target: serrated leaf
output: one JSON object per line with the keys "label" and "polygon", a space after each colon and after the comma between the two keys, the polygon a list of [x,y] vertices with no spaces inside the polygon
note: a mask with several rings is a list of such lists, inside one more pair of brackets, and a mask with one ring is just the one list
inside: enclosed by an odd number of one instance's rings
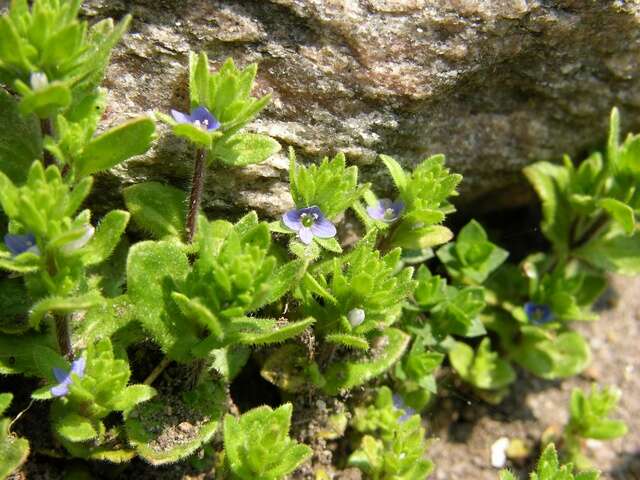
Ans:
{"label": "serrated leaf", "polygon": [[173,187],[155,182],[145,182],[125,188],[124,193],[125,202],[135,222],[143,229],[150,232],[157,240],[166,236],[181,237],[183,232],[186,215],[186,192]]}
{"label": "serrated leaf", "polygon": [[113,210],[106,215],[101,221],[98,226],[95,234],[87,246],[83,255],[83,261],[85,265],[95,265],[103,262],[112,254],[119,242],[127,226],[130,216],[128,212],[120,210]]}
{"label": "serrated leaf", "polygon": [[332,363],[323,375],[326,381],[325,385],[321,387],[324,392],[329,395],[336,395],[342,390],[348,390],[354,387],[365,383],[371,379],[383,373],[391,367],[403,354],[408,344],[410,337],[400,330],[393,328],[387,328],[384,332],[384,337],[386,337],[386,343],[382,340],[386,345],[381,352],[376,355],[376,358],[370,360],[349,362],[347,361]]}
{"label": "serrated leaf", "polygon": [[90,420],[75,413],[69,413],[56,421],[55,428],[57,433],[64,438],[72,442],[81,442],[90,440],[96,438],[98,433],[90,422]]}
{"label": "serrated leaf", "polygon": [[325,341],[350,348],[360,349],[365,351],[369,349],[369,344],[366,338],[360,336],[340,333],[330,334],[325,337]]}
{"label": "serrated leaf", "polygon": [[216,142],[211,154],[213,158],[219,160],[223,163],[232,166],[243,166],[260,163],[281,150],[280,144],[269,136],[250,133],[238,133],[226,139]]}
{"label": "serrated leaf", "polygon": [[400,164],[395,160],[391,157],[386,155],[380,155],[381,159],[387,168],[395,184],[397,189],[401,192],[406,188],[407,182],[407,175]]}
{"label": "serrated leaf", "polygon": [[185,321],[176,307],[171,312],[171,306],[175,305],[171,295],[174,283],[183,280],[190,270],[187,257],[178,245],[167,241],[154,242],[148,241],[135,244],[130,250],[127,262],[127,277],[128,295],[134,306],[136,317],[170,357],[178,360],[187,361],[191,360],[190,349],[199,339],[194,325]]}
{"label": "serrated leaf", "polygon": [[50,312],[54,312],[58,314],[64,314],[87,309],[99,303],[103,300],[102,296],[97,292],[90,292],[83,295],[64,297],[48,297],[36,303],[31,310],[29,317],[29,324],[34,328],[39,328],[40,323],[46,314]]}
{"label": "serrated leaf", "polygon": [[252,333],[253,332],[240,334],[239,339],[240,343],[247,345],[265,345],[273,343],[279,343],[296,336],[300,335],[302,332],[315,323],[315,319],[311,318],[308,318],[303,320],[289,323],[284,326],[271,329],[264,331]]}

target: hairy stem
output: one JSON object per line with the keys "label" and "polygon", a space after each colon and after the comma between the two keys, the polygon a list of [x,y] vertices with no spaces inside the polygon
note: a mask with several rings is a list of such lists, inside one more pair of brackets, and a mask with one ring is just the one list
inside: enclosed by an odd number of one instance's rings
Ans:
{"label": "hairy stem", "polygon": [[[42,137],[43,143],[46,136],[53,136],[53,130],[52,121],[50,118],[40,119],[40,124]],[[43,160],[45,168],[51,165],[55,165],[55,160],[52,154],[47,150],[43,148]]]}
{"label": "hairy stem", "polygon": [[69,360],[73,360],[73,352],[72,348],[71,335],[69,327],[69,320],[67,315],[54,314],[57,341],[59,346],[60,354]]}
{"label": "hairy stem", "polygon": [[206,149],[198,149],[196,155],[189,204],[189,209],[186,220],[186,237],[187,243],[192,243],[196,233],[198,212],[200,207],[204,187],[205,173]]}

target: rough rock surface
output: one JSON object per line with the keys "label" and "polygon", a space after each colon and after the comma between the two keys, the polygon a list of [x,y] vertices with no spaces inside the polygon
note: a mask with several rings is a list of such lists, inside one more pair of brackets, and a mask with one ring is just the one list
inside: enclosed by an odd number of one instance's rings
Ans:
{"label": "rough rock surface", "polygon": [[[452,168],[465,175],[461,202],[485,209],[527,201],[529,191],[522,188],[521,167],[534,160],[559,158],[563,152],[578,155],[598,145],[605,136],[608,112],[613,105],[621,106],[627,129],[640,126],[640,5],[637,1],[604,0],[194,0],[86,0],[85,13],[91,20],[133,12],[135,23],[118,48],[106,82],[113,103],[107,123],[149,110],[186,106],[186,67],[188,50],[207,50],[214,68],[230,55],[241,65],[259,61],[257,92],[274,94],[272,104],[250,128],[276,137],[284,146],[293,145],[301,158],[311,160],[342,150],[361,168],[365,178],[389,184],[375,156],[387,152],[410,166],[430,154],[445,152]],[[209,211],[235,212],[250,207],[273,216],[291,203],[287,190],[285,157],[281,154],[262,165],[236,171],[210,172],[206,205]],[[152,153],[102,178],[104,202],[120,201],[119,188],[109,188],[148,179],[165,179],[182,186],[188,182],[191,161],[187,146],[164,135]]]}

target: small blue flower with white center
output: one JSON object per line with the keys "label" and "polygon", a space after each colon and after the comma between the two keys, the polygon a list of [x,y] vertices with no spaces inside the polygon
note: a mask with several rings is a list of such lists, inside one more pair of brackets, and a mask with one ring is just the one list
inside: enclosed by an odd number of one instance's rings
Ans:
{"label": "small blue flower with white center", "polygon": [[282,218],[284,225],[293,231],[297,232],[298,236],[303,243],[307,245],[311,244],[314,237],[323,238],[331,238],[335,236],[337,232],[336,228],[323,214],[318,206],[311,206],[300,209],[294,209],[284,214]]}
{"label": "small blue flower with white center", "polygon": [[17,256],[23,253],[33,253],[36,255],[40,255],[40,251],[36,243],[36,240],[34,235],[30,233],[24,235],[14,234],[6,234],[4,237],[4,243],[13,256]]}
{"label": "small blue flower with white center", "polygon": [[405,423],[411,417],[416,414],[415,410],[405,404],[403,398],[398,394],[394,393],[392,396],[393,402],[395,408],[403,411],[405,413],[397,420],[401,423]]}
{"label": "small blue flower with white center", "polygon": [[49,390],[54,397],[62,397],[67,395],[69,391],[69,388],[73,381],[72,373],[74,374],[79,378],[83,378],[86,364],[86,358],[81,357],[72,362],[71,370],[67,372],[59,368],[53,368],[53,373],[55,377],[60,383]]}
{"label": "small blue flower with white center", "polygon": [[367,212],[371,218],[387,223],[393,223],[398,219],[404,210],[405,207],[403,202],[399,200],[394,201],[386,198],[378,200],[377,204],[367,207]]}
{"label": "small blue flower with white center", "polygon": [[217,118],[206,108],[201,106],[193,109],[190,115],[175,110],[171,110],[171,114],[175,121],[180,124],[190,124],[207,132],[211,132],[219,128],[221,125]]}
{"label": "small blue flower with white center", "polygon": [[549,323],[554,320],[554,315],[551,309],[548,305],[535,303],[536,302],[528,302],[524,304],[524,311],[530,323],[537,325],[544,325]]}

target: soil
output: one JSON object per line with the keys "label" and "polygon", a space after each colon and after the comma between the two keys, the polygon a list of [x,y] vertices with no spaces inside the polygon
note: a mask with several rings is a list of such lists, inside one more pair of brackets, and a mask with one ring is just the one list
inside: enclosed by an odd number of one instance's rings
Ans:
{"label": "soil", "polygon": [[[442,480],[497,480],[499,471],[490,464],[491,445],[501,437],[520,440],[532,449],[531,459],[538,456],[540,436],[548,429],[561,429],[567,420],[570,393],[575,386],[586,390],[594,382],[601,386],[614,385],[622,391],[622,397],[615,415],[627,423],[629,431],[625,437],[607,442],[588,441],[587,452],[595,467],[602,471],[601,480],[640,480],[640,356],[637,343],[640,338],[640,278],[613,277],[609,291],[598,305],[601,318],[597,322],[579,324],[575,327],[588,339],[592,350],[592,365],[579,376],[562,381],[545,381],[520,370],[518,380],[510,393],[499,406],[491,406],[476,398],[461,386],[448,381],[439,384],[440,392],[437,402],[425,418],[425,424],[434,438],[428,456],[437,465],[430,479]],[[508,464],[523,480],[532,465],[528,459],[523,465]]]}

